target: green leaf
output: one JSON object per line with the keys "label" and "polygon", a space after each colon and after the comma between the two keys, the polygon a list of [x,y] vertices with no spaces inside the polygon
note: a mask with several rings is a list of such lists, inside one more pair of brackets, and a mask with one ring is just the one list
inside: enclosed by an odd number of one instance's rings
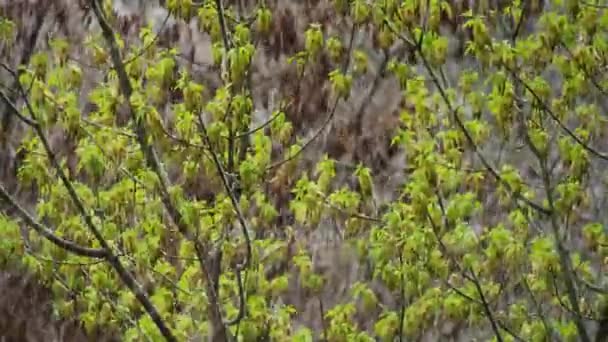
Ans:
{"label": "green leaf", "polygon": [[312,332],[309,328],[303,327],[297,330],[293,336],[292,339],[293,342],[311,342],[313,341],[313,337]]}

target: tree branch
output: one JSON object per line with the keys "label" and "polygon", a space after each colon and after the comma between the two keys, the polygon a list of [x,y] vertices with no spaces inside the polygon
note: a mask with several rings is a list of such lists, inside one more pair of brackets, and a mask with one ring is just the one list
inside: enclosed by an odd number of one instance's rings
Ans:
{"label": "tree branch", "polygon": [[604,153],[598,151],[587,144],[563,123],[551,109],[542,99],[530,86],[527,82],[526,82],[510,68],[503,64],[504,68],[512,75],[514,79],[525,87],[527,91],[529,91],[537,102],[541,107],[558,125],[563,131],[586,150],[600,159],[608,161],[608,155]]}
{"label": "tree branch", "polygon": [[490,322],[492,329],[496,337],[498,342],[502,342],[503,340],[502,336],[499,329],[497,322],[495,319],[487,301],[486,300],[484,293],[481,287],[478,279],[473,270],[470,270],[472,281],[480,298],[482,303],[482,307],[487,317]]}
{"label": "tree branch", "polygon": [[[321,126],[305,144],[296,152],[290,155],[286,158],[280,161],[274,163],[270,165],[266,168],[266,171],[269,171],[278,167],[283,164],[287,163],[295,158],[300,154],[316,140],[330,123],[335,115],[335,113],[341,97],[337,96],[335,100],[331,110],[329,114]],[[349,69],[352,52],[354,45],[354,38],[357,32],[357,24],[353,23],[346,60],[345,60],[341,70],[345,74]]]}
{"label": "tree branch", "polygon": [[[573,270],[569,253],[566,249],[560,236],[558,223],[554,203],[553,192],[551,188],[551,180],[549,172],[547,168],[546,161],[538,152],[534,147],[533,151],[538,159],[540,166],[548,204],[551,212],[550,218],[550,222],[555,243],[557,247],[562,274],[566,287],[568,297],[574,313],[574,320],[582,342],[591,342],[582,319],[582,315],[579,305],[575,283],[573,279]],[[533,148],[533,144],[530,141],[530,144]]]}
{"label": "tree branch", "polygon": [[[526,198],[520,193],[512,191],[508,183],[504,181],[498,172],[491,165],[479,149],[474,140],[465,126],[460,117],[456,108],[454,108],[446,92],[443,88],[437,76],[433,70],[428,60],[424,54],[420,45],[414,45],[417,53],[421,59],[424,67],[430,76],[433,83],[437,89],[448,110],[453,117],[460,131],[464,134],[465,138],[478,157],[485,168],[496,180],[498,182],[504,185],[510,191],[512,196],[516,199],[523,202],[530,207],[544,215],[550,215],[550,210],[548,210],[542,206]],[[396,35],[407,44],[413,44],[410,40],[395,30],[395,29],[391,24],[387,22],[387,25],[391,30]]]}
{"label": "tree branch", "polygon": [[0,183],[0,199],[13,208],[24,222],[38,233],[55,245],[68,251],[80,256],[95,258],[105,259],[108,255],[107,251],[103,249],[90,248],[81,246],[71,241],[66,240],[55,235],[53,231],[40,223],[23,208],[17,202]]}

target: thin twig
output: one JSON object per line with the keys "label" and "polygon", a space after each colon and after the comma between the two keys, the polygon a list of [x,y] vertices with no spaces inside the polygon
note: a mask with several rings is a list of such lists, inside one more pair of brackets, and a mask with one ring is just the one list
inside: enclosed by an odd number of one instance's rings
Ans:
{"label": "thin twig", "polygon": [[[297,152],[291,154],[286,158],[280,161],[274,163],[267,167],[265,171],[269,171],[278,167],[292,160],[302,153],[307,147],[311,146],[313,142],[317,139],[334,118],[337,107],[341,99],[341,96],[336,96],[336,98],[329,114],[324,121],[321,126],[306,143],[303,144],[301,148],[296,151]],[[350,41],[346,59],[342,67],[342,72],[345,73],[348,71],[350,64],[351,56],[354,44],[354,39],[356,32],[358,26],[353,22],[351,33]]]}
{"label": "thin twig", "polygon": [[537,102],[541,107],[558,125],[561,129],[577,143],[586,150],[592,154],[603,160],[608,161],[608,155],[604,153],[598,151],[587,144],[563,123],[555,113],[551,109],[542,99],[531,87],[531,86],[520,77],[510,68],[504,65],[505,68],[513,77],[516,80],[526,88],[530,92]]}
{"label": "thin twig", "polygon": [[167,14],[162,22],[158,32],[155,35],[153,39],[140,50],[140,51],[130,58],[122,62],[123,67],[125,67],[129,64],[136,60],[138,58],[144,55],[145,52],[154,44],[155,44],[169,19],[171,15],[171,10],[170,12],[167,8]]}
{"label": "thin twig", "polygon": [[[427,58],[422,51],[421,46],[416,46],[416,52],[420,57],[424,66],[440,94],[448,110],[452,115],[460,131],[464,134],[465,138],[486,169],[497,181],[510,190],[512,196],[526,204],[544,215],[550,215],[550,211],[538,204],[528,199],[518,192],[513,192],[510,186],[490,164],[477,145],[461,119],[456,108],[454,108],[446,92],[441,85]],[[407,44],[412,44],[412,42],[397,31],[395,29],[391,24],[387,22],[389,29]]]}

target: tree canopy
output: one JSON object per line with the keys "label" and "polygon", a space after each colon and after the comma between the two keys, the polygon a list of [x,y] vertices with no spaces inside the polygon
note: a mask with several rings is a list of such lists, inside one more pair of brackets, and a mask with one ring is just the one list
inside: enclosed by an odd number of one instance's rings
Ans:
{"label": "tree canopy", "polygon": [[[126,14],[117,12],[111,0],[91,0],[44,5],[30,16],[32,30],[7,4],[0,22],[1,154],[12,154],[0,178],[0,260],[4,268],[33,274],[52,292],[55,317],[76,317],[87,332],[110,331],[126,341],[408,341],[412,340],[569,341],[605,341],[608,337],[608,280],[603,272],[608,264],[607,207],[608,7],[597,1],[567,0],[526,1],[358,0],[255,1],[251,0],[166,0]],[[45,16],[54,16],[59,28],[39,35]],[[66,22],[79,22],[78,34],[72,34]]]}

